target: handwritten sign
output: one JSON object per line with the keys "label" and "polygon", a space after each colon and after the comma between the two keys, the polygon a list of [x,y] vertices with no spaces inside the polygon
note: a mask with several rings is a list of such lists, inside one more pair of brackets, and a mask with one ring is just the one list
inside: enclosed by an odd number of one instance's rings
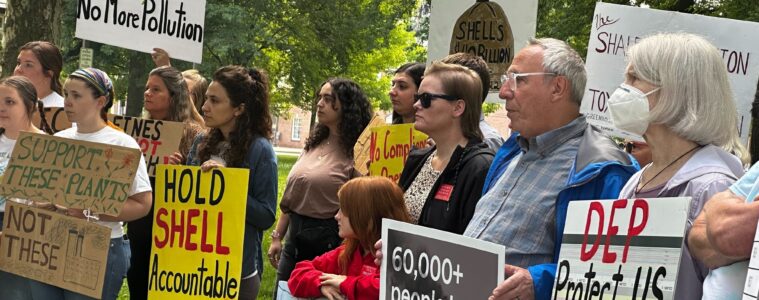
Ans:
{"label": "handwritten sign", "polygon": [[551,299],[583,299],[596,296],[607,298],[637,299],[636,295],[650,295],[656,299],[673,299],[690,198],[627,199],[592,201],[574,201],[569,204],[557,271]]}
{"label": "handwritten sign", "polygon": [[77,0],[76,38],[94,41],[147,53],[151,53],[153,48],[157,47],[165,49],[172,57],[201,64],[204,38],[204,25],[206,0],[121,0],[117,1],[105,0]]}
{"label": "handwritten sign", "polygon": [[249,170],[226,168],[202,172],[199,167],[159,165],[157,169],[155,207],[153,231],[151,265],[148,276],[149,288],[148,295],[150,299],[238,299],[242,268],[242,257]]}
{"label": "handwritten sign", "polygon": [[5,171],[0,188],[0,195],[41,202],[50,202],[71,208],[88,209],[95,213],[103,213],[111,215],[118,215],[132,185],[140,159],[140,150],[117,146],[69,139],[41,134],[21,132],[11,155],[11,159]]}
{"label": "handwritten sign", "polygon": [[387,219],[382,220],[383,259],[380,280],[380,299],[487,299],[498,284],[503,281],[505,252],[504,246],[430,228]]}
{"label": "handwritten sign", "polygon": [[442,58],[452,53],[465,52],[482,57],[488,64],[491,71],[490,92],[486,98],[486,102],[503,103],[498,97],[498,88],[500,77],[508,68],[515,53],[519,51],[536,32],[538,0],[492,0],[488,1],[468,0],[432,0],[429,32],[428,63]]}
{"label": "handwritten sign", "polygon": [[[54,134],[55,133],[72,127],[72,124],[65,113],[64,108],[60,107],[44,107],[45,118],[48,124],[51,128]],[[39,128],[41,127],[41,119],[38,111],[34,109],[34,113],[32,117],[32,123]]]}
{"label": "handwritten sign", "polygon": [[83,220],[9,201],[6,204],[6,209],[3,227],[2,242],[0,242],[0,269],[15,274],[56,286],[95,298],[101,298],[108,256],[111,228]]}
{"label": "handwritten sign", "polygon": [[383,118],[375,114],[375,115],[358,138],[354,146],[354,163],[356,170],[363,174],[368,174],[369,172],[368,165],[370,161],[371,144],[372,128],[385,125],[386,124]]}
{"label": "handwritten sign", "polygon": [[739,134],[744,144],[748,141],[749,128],[751,117],[750,113],[759,77],[758,57],[759,43],[754,37],[759,28],[758,23],[635,7],[597,2],[588,47],[586,67],[589,74],[580,112],[587,116],[589,122],[602,128],[609,134],[635,140],[643,140],[639,136],[619,130],[614,127],[609,115],[607,102],[611,95],[624,79],[623,75],[627,64],[625,60],[626,50],[646,36],[662,32],[687,32],[704,36],[717,47],[723,58],[735,99],[739,118]]}
{"label": "handwritten sign", "polygon": [[427,137],[424,133],[414,130],[413,124],[400,124],[396,125],[379,126],[371,128],[370,145],[370,160],[369,175],[374,176],[384,176],[398,182],[408,155],[412,147],[423,148],[427,147]]}
{"label": "handwritten sign", "polygon": [[175,122],[159,120],[144,119],[132,117],[115,115],[109,115],[109,120],[117,126],[124,130],[125,133],[135,138],[140,147],[146,162],[148,173],[151,177],[155,177],[156,167],[159,164],[168,164],[168,157],[178,150],[184,131],[184,124],[179,122]]}

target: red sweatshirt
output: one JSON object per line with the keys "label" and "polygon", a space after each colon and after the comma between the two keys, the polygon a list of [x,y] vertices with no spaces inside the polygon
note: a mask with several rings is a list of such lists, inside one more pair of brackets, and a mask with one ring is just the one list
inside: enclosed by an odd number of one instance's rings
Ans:
{"label": "red sweatshirt", "polygon": [[[338,263],[338,258],[344,249],[344,245],[341,246],[316,258],[311,261],[302,261],[297,263],[288,282],[288,286],[292,295],[296,297],[321,297],[323,296],[320,290],[320,277],[323,273],[338,274],[342,275]],[[374,300],[379,299],[379,288],[380,284],[379,279],[380,275],[378,267],[374,263],[374,257],[370,255],[361,256],[361,251],[356,250],[350,260],[347,271],[346,278],[340,286],[340,292],[350,300]]]}

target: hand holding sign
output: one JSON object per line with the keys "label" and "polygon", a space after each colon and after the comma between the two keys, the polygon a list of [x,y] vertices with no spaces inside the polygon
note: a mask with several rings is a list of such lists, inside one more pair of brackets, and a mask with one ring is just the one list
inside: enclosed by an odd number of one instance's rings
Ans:
{"label": "hand holding sign", "polygon": [[507,277],[507,279],[501,283],[493,290],[493,294],[488,298],[489,300],[510,299],[534,299],[534,293],[532,277],[528,270],[515,266],[506,264],[504,267],[504,273]]}

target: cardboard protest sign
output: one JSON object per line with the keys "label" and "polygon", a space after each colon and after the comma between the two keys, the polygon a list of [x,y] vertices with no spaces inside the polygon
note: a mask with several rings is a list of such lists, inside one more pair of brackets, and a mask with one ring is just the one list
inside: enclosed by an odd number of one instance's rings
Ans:
{"label": "cardboard protest sign", "polygon": [[690,197],[676,198],[632,199],[585,201],[574,201],[569,204],[552,295],[552,299],[583,299],[595,296],[612,299],[636,299],[636,295],[650,295],[656,299],[673,299],[690,199]]}
{"label": "cardboard protest sign", "polygon": [[380,279],[380,299],[487,299],[493,290],[504,278],[504,259],[505,251],[504,246],[434,229],[383,218],[382,226],[383,256]]}
{"label": "cardboard protest sign", "polygon": [[371,129],[377,126],[381,126],[386,124],[383,118],[375,114],[367,126],[358,138],[354,146],[354,165],[357,171],[358,171],[362,174],[369,174],[368,166],[367,166],[370,161],[371,137],[372,134]]}
{"label": "cardboard protest sign", "polygon": [[[55,133],[72,127],[72,123],[68,119],[67,115],[62,107],[44,107],[45,118],[48,124],[51,128],[54,134]],[[38,111],[34,110],[32,117],[32,123],[39,128],[41,127],[41,119]]]}
{"label": "cardboard protest sign", "polygon": [[10,201],[7,201],[0,250],[0,268],[4,271],[56,286],[95,298],[101,298],[110,242],[111,228],[80,219]]}
{"label": "cardboard protest sign", "polygon": [[161,48],[167,51],[171,57],[201,64],[204,38],[204,25],[206,0],[121,0],[117,1],[101,0],[77,0],[77,6],[76,37],[147,53],[151,53],[153,48]]}
{"label": "cardboard protest sign", "polygon": [[747,143],[751,118],[750,109],[756,90],[759,77],[759,60],[755,57],[759,51],[759,41],[753,37],[759,29],[759,23],[712,17],[597,2],[588,47],[586,66],[588,77],[580,112],[587,116],[589,122],[616,136],[642,141],[641,137],[614,128],[608,110],[607,102],[613,92],[624,80],[624,72],[627,64],[625,60],[626,50],[646,36],[662,32],[688,32],[703,36],[717,47],[723,58],[729,77],[739,116],[739,134],[743,142]]}
{"label": "cardboard protest sign", "polygon": [[486,99],[489,103],[499,101],[497,96],[500,85],[500,78],[508,69],[515,54],[525,45],[529,38],[535,36],[538,0],[491,0],[487,1],[471,0],[433,0],[431,6],[428,51],[428,63],[442,58],[450,54],[461,52],[468,53],[482,57],[488,64],[490,71],[490,93]]}
{"label": "cardboard protest sign", "polygon": [[427,135],[418,131],[414,130],[413,124],[401,124],[397,125],[378,126],[371,128],[370,145],[370,160],[369,175],[387,177],[398,182],[409,153],[412,147],[421,148],[427,147]]}
{"label": "cardboard protest sign", "polygon": [[148,277],[149,288],[148,295],[150,299],[236,299],[238,295],[242,270],[242,257],[248,185],[249,170],[225,168],[202,172],[199,167],[159,165],[156,172],[155,207],[153,229],[151,265]]}
{"label": "cardboard protest sign", "polygon": [[41,202],[50,202],[71,208],[88,209],[95,213],[118,215],[127,198],[140,161],[140,150],[118,146],[63,138],[41,134],[21,132],[11,155],[11,159],[6,169],[0,185],[0,195]]}
{"label": "cardboard protest sign", "polygon": [[178,151],[179,145],[184,133],[184,123],[159,120],[144,119],[133,117],[114,115],[109,115],[109,120],[122,129],[127,134],[133,137],[139,144],[146,162],[148,174],[153,178],[155,175],[157,164],[167,164],[169,156]]}

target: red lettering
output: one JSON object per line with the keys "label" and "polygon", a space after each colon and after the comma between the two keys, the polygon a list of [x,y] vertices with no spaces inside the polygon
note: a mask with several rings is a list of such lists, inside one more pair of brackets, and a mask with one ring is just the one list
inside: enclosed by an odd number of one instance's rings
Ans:
{"label": "red lettering", "polygon": [[216,253],[219,254],[226,255],[230,253],[229,247],[222,245],[222,234],[223,216],[223,212],[219,212],[218,215],[217,223],[216,246]]}
{"label": "red lettering", "polygon": [[611,243],[611,237],[617,235],[618,231],[618,226],[614,225],[614,221],[615,211],[618,209],[625,208],[627,204],[627,200],[625,199],[615,200],[612,205],[608,227],[606,234],[606,239],[602,261],[604,263],[614,263],[616,259],[616,253],[609,251],[610,241]]}
{"label": "red lettering", "polygon": [[[631,215],[628,228],[627,236],[624,248],[622,262],[625,263],[627,256],[630,243],[632,237],[637,236],[642,232],[645,227],[647,223],[648,215],[648,210],[649,210],[647,201],[643,199],[636,199],[633,204],[632,209]],[[640,209],[642,213],[642,219],[638,226],[634,225],[638,209]]]}
{"label": "red lettering", "polygon": [[185,245],[185,249],[190,250],[197,250],[197,243],[192,242],[192,237],[197,231],[197,226],[192,223],[193,218],[199,216],[200,213],[198,209],[189,209],[187,213],[187,227],[186,231],[187,235],[185,241],[186,241]]}
{"label": "red lettering", "polygon": [[387,151],[388,151],[388,145],[387,147],[388,138],[389,134],[390,136],[390,130],[386,130],[383,147],[383,155],[384,159],[388,159],[389,155]]}
{"label": "red lettering", "polygon": [[[580,257],[581,261],[587,261],[591,259],[594,255],[600,243],[603,228],[604,220],[604,210],[602,205],[599,201],[590,202],[590,206],[588,212],[585,231],[583,241],[581,248],[581,253]],[[588,238],[588,233],[590,228],[593,212],[596,212],[599,218],[598,229],[597,235],[593,244],[590,251],[586,251],[586,247]]]}
{"label": "red lettering", "polygon": [[201,237],[201,250],[202,252],[211,253],[213,252],[213,245],[207,243],[207,236],[208,230],[206,230],[207,227],[208,229],[208,222],[207,220],[208,212],[204,210],[203,213],[202,222],[202,226],[204,229],[202,232]]}
{"label": "red lettering", "polygon": [[151,140],[152,150],[150,155],[152,156],[156,155],[157,149],[162,143],[161,141],[157,140]]}
{"label": "red lettering", "polygon": [[184,239],[184,229],[185,225],[184,221],[185,215],[184,209],[180,211],[179,224],[176,223],[177,220],[176,211],[172,209],[171,216],[171,224],[170,233],[171,237],[170,242],[170,247],[174,247],[174,242],[178,233],[179,237],[179,241],[178,244],[180,248],[183,243]]}
{"label": "red lettering", "polygon": [[370,151],[369,149],[370,157],[370,161],[373,162],[377,161],[380,159],[379,150],[377,147],[377,134],[376,132],[372,132],[370,136]]}
{"label": "red lettering", "polygon": [[168,216],[167,208],[159,208],[155,215],[155,223],[157,227],[163,229],[164,233],[163,238],[159,240],[158,234],[154,233],[154,243],[156,247],[160,249],[165,247],[165,246],[168,241],[169,236],[168,231],[169,233],[169,227],[167,223],[162,219],[162,216]]}

